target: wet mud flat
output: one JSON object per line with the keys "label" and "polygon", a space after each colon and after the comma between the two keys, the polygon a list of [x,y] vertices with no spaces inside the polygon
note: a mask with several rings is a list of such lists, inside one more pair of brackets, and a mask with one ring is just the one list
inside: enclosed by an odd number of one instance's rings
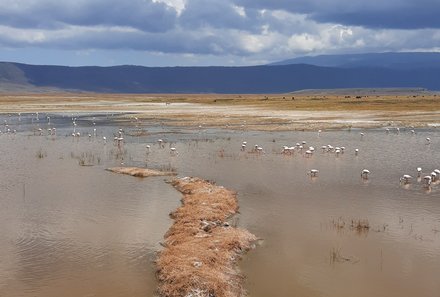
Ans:
{"label": "wet mud flat", "polygon": [[164,248],[159,254],[156,262],[159,285],[158,291],[161,296],[171,297],[186,296],[213,296],[222,297],[245,296],[245,291],[243,287],[243,277],[237,267],[237,262],[242,254],[253,247],[257,237],[244,229],[233,227],[226,221],[239,211],[235,192],[201,179],[185,177],[173,180],[171,184],[183,194],[182,205],[170,215],[174,222],[165,236]]}

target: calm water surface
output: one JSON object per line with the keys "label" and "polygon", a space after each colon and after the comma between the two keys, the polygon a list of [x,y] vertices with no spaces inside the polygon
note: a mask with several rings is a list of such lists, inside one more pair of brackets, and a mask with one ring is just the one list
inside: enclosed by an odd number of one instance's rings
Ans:
{"label": "calm water surface", "polygon": [[[440,296],[440,183],[428,189],[415,179],[407,186],[399,185],[399,177],[406,173],[416,176],[416,167],[422,167],[425,175],[440,167],[440,130],[418,129],[414,135],[407,129],[387,134],[383,129],[362,131],[366,136],[360,137],[361,130],[312,132],[253,132],[219,130],[190,127],[165,127],[151,120],[137,122],[128,115],[117,121],[110,115],[75,115],[77,126],[73,126],[70,114],[34,115],[0,115],[1,132],[17,129],[17,133],[0,135],[0,272],[0,296],[154,296],[156,285],[153,260],[164,234],[171,224],[168,213],[180,205],[180,195],[161,178],[140,179],[106,172],[105,167],[124,165],[177,170],[179,176],[197,176],[214,181],[238,192],[241,213],[234,221],[263,239],[261,245],[246,256],[240,266],[247,277],[247,287],[251,296],[324,296],[328,297],[375,296]],[[293,146],[302,140],[315,147],[315,154],[308,159],[297,151],[292,157],[279,154],[283,145]],[[322,153],[320,147],[328,144],[347,147],[344,154]],[[349,227],[351,220],[368,221],[370,229],[360,233]],[[124,129],[126,143],[120,149],[111,141],[120,127]],[[364,167],[371,171],[369,181],[361,180],[360,173]],[[263,146],[265,154],[249,153],[254,144]],[[319,176],[313,179],[306,173],[313,168],[319,169]],[[57,127],[57,136],[48,136],[47,127]],[[248,142],[248,152],[240,152],[242,140]],[[170,155],[169,146],[177,147],[178,155]],[[343,228],[337,228],[333,222],[347,222]],[[157,144],[159,137],[165,141],[164,149]],[[72,137],[73,128],[81,137]],[[354,155],[354,148],[360,149],[359,156]],[[431,137],[431,145],[426,144],[426,137]],[[152,145],[148,154],[146,144]]]}

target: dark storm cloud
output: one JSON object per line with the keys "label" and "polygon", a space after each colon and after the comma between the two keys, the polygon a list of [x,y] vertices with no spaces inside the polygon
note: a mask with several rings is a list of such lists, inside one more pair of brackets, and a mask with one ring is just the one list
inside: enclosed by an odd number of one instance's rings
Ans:
{"label": "dark storm cloud", "polygon": [[415,50],[438,50],[440,43],[440,19],[435,15],[440,9],[440,0],[361,0],[217,0],[62,0],[0,0],[0,49],[29,48],[83,51],[87,50],[118,51],[132,50],[157,54],[191,56],[211,56],[222,57],[233,56],[251,60],[279,60],[297,55],[354,52]]}
{"label": "dark storm cloud", "polygon": [[108,26],[129,26],[143,31],[152,32],[163,32],[174,27],[176,22],[177,12],[173,9],[162,3],[156,3],[150,0],[132,0],[128,1],[110,0],[78,1],[61,1],[41,0],[39,1],[1,0],[2,8],[0,11],[0,24],[17,28],[29,28],[52,29],[59,28],[67,25],[86,26],[95,26],[99,25]]}
{"label": "dark storm cloud", "polygon": [[280,0],[276,1],[266,0],[235,0],[236,4],[259,9],[276,10],[284,10],[293,13],[297,13],[306,14],[309,18],[319,22],[329,22],[346,25],[351,25],[362,26],[366,28],[399,29],[409,29],[440,28],[440,19],[437,14],[440,10],[440,1],[436,0],[334,0],[330,1],[314,0]]}
{"label": "dark storm cloud", "polygon": [[30,47],[51,48],[63,50],[105,49],[106,50],[127,49],[134,50],[167,53],[177,53],[226,55],[227,54],[244,55],[245,51],[238,47],[236,42],[239,35],[223,34],[217,34],[198,32],[191,32],[176,30],[160,33],[145,32],[136,30],[124,30],[103,28],[98,30],[78,27],[74,29],[69,28],[66,32],[62,30],[46,31],[35,33],[28,33],[24,35],[16,36],[13,31],[8,34],[0,34],[0,47],[14,48],[15,47],[21,48]]}

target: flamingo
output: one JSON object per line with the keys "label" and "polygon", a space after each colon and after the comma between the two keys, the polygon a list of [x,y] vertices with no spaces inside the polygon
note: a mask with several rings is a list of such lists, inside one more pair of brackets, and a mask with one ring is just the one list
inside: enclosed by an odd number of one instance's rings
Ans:
{"label": "flamingo", "polygon": [[420,177],[422,173],[422,168],[420,167],[418,167],[417,170],[418,177]]}
{"label": "flamingo", "polygon": [[170,150],[170,154],[174,154],[172,155],[177,154],[177,151],[175,147],[171,147]]}
{"label": "flamingo", "polygon": [[427,137],[426,140],[426,144],[430,144],[431,142],[431,141],[430,137]]}
{"label": "flamingo", "polygon": [[400,178],[400,182],[404,182],[402,183],[406,184],[410,183],[410,181],[412,178],[412,176],[405,174]]}
{"label": "flamingo", "polygon": [[424,176],[424,178],[423,178],[425,186],[429,186],[428,187],[430,186],[432,181],[432,177],[430,176]]}
{"label": "flamingo", "polygon": [[312,177],[316,177],[318,175],[319,171],[320,170],[315,169],[311,169],[308,174]]}
{"label": "flamingo", "polygon": [[355,155],[357,156],[359,152],[359,149],[356,148],[355,151]]}
{"label": "flamingo", "polygon": [[364,179],[368,179],[368,176],[370,172],[368,169],[363,169],[361,173],[361,177]]}
{"label": "flamingo", "polygon": [[437,173],[433,171],[434,172],[431,172],[432,183],[433,181],[434,183],[437,179]]}

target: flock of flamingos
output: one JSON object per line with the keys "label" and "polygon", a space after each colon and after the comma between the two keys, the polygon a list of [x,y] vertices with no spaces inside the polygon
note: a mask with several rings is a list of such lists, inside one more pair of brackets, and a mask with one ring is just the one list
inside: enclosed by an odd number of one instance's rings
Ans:
{"label": "flock of flamingos", "polygon": [[[295,152],[302,155],[307,158],[312,157],[316,149],[312,146],[306,146],[306,140],[300,143],[296,143],[295,146],[283,146],[280,153],[286,155],[293,155]],[[421,167],[417,167],[415,172],[418,182],[422,182],[425,187],[429,189],[431,186],[440,182],[440,169],[435,169],[429,174],[423,176],[423,171]],[[41,136],[45,135],[43,134],[46,129],[47,135],[55,136],[57,131],[55,127],[51,126],[51,120],[50,116],[46,115],[47,124],[48,128],[44,129],[39,127],[40,117],[38,112],[31,115],[33,124],[37,123],[37,128],[34,128],[34,132]],[[321,147],[322,152],[333,153],[338,157],[346,151],[345,146],[335,147],[329,144]],[[258,154],[265,154],[264,149],[256,143],[251,150],[247,150],[247,142],[243,141],[241,145],[241,151]],[[119,129],[113,136],[114,144],[121,148],[124,142],[124,133],[123,129]],[[73,130],[71,134],[73,138],[81,137],[81,132],[77,131],[77,118],[72,115],[72,124]],[[14,134],[18,131],[10,127],[7,118],[4,121],[4,131],[0,130],[0,134]],[[399,180],[401,184],[409,184],[414,178],[409,174],[404,174]],[[93,116],[93,132],[86,135],[89,139],[97,137],[97,132],[95,118]],[[362,169],[360,175],[362,179],[367,180],[369,177],[370,171],[367,169]],[[307,174],[313,177],[317,177],[319,173],[319,169],[311,169]],[[385,131],[387,134],[392,132],[396,133],[400,133],[400,128],[386,128]],[[179,151],[174,147],[170,146],[170,154],[177,155]],[[164,139],[158,139],[157,142],[161,148],[164,148]],[[131,118],[138,126],[140,120],[136,117]],[[425,140],[427,145],[431,145],[431,140],[428,136]],[[150,153],[151,149],[151,145],[146,145],[146,152]],[[16,114],[19,122],[21,122],[22,113]],[[107,136],[102,136],[103,143],[107,144]],[[359,149],[355,147],[354,152],[356,157],[359,153]],[[361,140],[366,135],[362,131],[360,134]],[[411,126],[410,133],[415,134],[415,130]],[[322,133],[322,130],[318,130],[318,135]]]}

